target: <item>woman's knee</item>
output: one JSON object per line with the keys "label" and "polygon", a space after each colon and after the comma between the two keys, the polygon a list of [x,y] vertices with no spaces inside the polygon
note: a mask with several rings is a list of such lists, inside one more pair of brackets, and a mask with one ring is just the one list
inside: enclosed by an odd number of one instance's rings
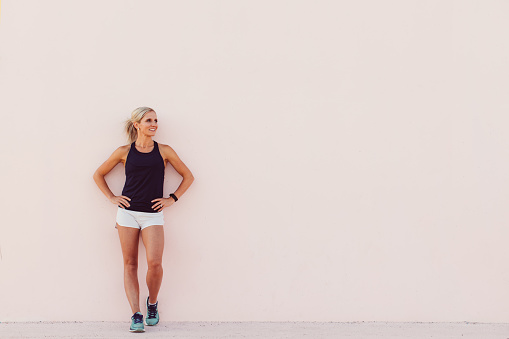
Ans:
{"label": "woman's knee", "polygon": [[124,258],[124,266],[126,269],[135,270],[138,268],[138,259],[136,258]]}
{"label": "woman's knee", "polygon": [[151,259],[147,259],[148,268],[151,269],[162,269],[162,259],[158,258],[153,258]]}

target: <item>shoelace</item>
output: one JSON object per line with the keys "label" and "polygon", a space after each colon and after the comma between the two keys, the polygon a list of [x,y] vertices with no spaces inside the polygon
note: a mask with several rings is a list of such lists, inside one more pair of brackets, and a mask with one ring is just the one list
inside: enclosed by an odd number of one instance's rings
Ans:
{"label": "shoelace", "polygon": [[143,319],[142,315],[136,314],[134,315],[133,316],[134,321],[135,325],[137,323],[143,323]]}
{"label": "shoelace", "polygon": [[156,305],[148,305],[148,316],[146,317],[151,318],[155,318],[157,313],[157,302]]}

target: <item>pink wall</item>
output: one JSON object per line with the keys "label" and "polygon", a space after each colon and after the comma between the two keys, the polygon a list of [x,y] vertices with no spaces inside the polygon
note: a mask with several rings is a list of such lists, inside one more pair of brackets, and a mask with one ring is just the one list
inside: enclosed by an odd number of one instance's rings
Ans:
{"label": "pink wall", "polygon": [[[197,180],[177,203],[165,211],[166,242],[163,286],[159,297],[161,316],[164,320],[295,321],[462,321],[505,322],[509,319],[508,266],[509,143],[507,105],[509,7],[506,1],[130,1],[3,0],[0,21],[0,97],[4,135],[0,166],[2,222],[0,228],[0,321],[55,320],[127,320],[131,314],[123,289],[120,245],[114,225],[116,208],[103,196],[92,180],[93,171],[124,141],[121,124],[135,107],[145,105],[155,108],[161,123],[156,140],[173,146]],[[123,186],[123,172],[119,165],[106,179],[117,195]],[[165,195],[174,190],[181,181],[175,170],[166,170]],[[144,282],[145,258],[141,250],[140,282]],[[142,283],[141,300],[148,294]]]}

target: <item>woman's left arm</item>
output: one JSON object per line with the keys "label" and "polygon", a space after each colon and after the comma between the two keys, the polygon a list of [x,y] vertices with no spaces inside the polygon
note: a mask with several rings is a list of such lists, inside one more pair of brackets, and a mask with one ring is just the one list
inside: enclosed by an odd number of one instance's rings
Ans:
{"label": "woman's left arm", "polygon": [[[174,193],[178,200],[183,195],[194,181],[194,177],[189,169],[182,161],[174,150],[170,146],[162,144],[158,144],[162,153],[165,163],[170,163],[175,169],[183,178],[183,179],[176,191]],[[174,199],[170,197],[171,198],[162,198],[153,200],[152,202],[157,202],[152,206],[156,211],[160,211],[166,207],[170,206],[174,203]]]}

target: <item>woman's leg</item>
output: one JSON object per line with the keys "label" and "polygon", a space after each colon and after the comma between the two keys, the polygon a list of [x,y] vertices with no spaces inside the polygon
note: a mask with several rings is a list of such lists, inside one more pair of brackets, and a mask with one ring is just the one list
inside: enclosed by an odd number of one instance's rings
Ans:
{"label": "woman's leg", "polygon": [[138,263],[138,255],[139,229],[130,227],[121,226],[117,224],[118,231],[121,245],[124,263],[124,285],[127,297],[131,307],[133,314],[140,311],[139,300],[139,286],[137,273]]}
{"label": "woman's leg", "polygon": [[161,284],[163,275],[162,261],[162,257],[164,246],[164,230],[162,225],[153,225],[145,228],[141,231],[142,239],[146,249],[148,268],[146,280],[149,291],[149,302],[154,304],[157,300],[157,298]]}

